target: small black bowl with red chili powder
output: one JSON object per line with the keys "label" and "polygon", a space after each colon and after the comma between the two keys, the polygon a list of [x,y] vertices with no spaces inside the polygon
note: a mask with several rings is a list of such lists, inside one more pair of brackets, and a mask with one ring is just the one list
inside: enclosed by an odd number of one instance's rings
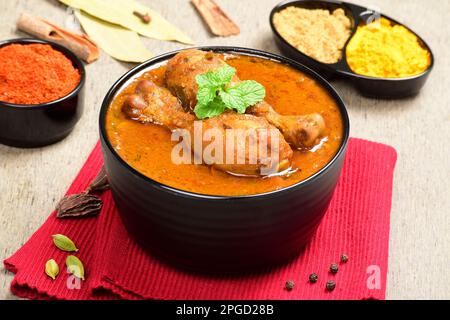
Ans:
{"label": "small black bowl with red chili powder", "polygon": [[85,70],[83,64],[78,57],[67,48],[49,41],[33,39],[15,39],[0,42],[0,143],[17,147],[39,147],[51,144],[63,139],[71,132],[81,116],[84,105],[84,94]]}

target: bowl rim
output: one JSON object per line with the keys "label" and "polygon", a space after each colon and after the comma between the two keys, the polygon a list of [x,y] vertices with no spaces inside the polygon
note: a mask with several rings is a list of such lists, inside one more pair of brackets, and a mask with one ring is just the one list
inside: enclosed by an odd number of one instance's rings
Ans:
{"label": "bowl rim", "polygon": [[[317,60],[307,55],[290,44],[278,31],[273,22],[273,18],[274,14],[291,5],[295,6],[302,3],[309,2],[315,2],[312,0],[285,0],[274,6],[271,11],[269,17],[269,23],[273,34],[286,46],[287,46],[305,58],[309,59],[319,64],[322,68],[324,67],[334,74],[355,79],[360,79],[372,81],[381,81],[398,82],[417,79],[427,76],[433,68],[435,63],[435,58],[432,49],[425,40],[407,25],[396,20],[380,12],[382,17],[386,18],[394,23],[402,26],[415,35],[426,48],[430,55],[430,64],[424,71],[418,74],[406,77],[396,78],[376,77],[358,74],[351,69],[346,60],[346,49],[350,41],[353,37],[357,30],[358,26],[355,24],[351,33],[344,46],[342,59],[335,63],[328,64]],[[320,0],[316,3],[326,3],[343,7],[352,11],[352,15],[354,15],[352,8],[357,8],[368,9],[368,8],[357,4],[338,0]],[[343,70],[338,70],[332,66],[342,61],[341,60],[344,60],[351,72]],[[355,16],[352,17],[356,21]]]}
{"label": "bowl rim", "polygon": [[48,102],[36,104],[16,104],[3,101],[0,100],[0,105],[3,107],[7,107],[15,109],[17,108],[22,110],[31,109],[44,109],[53,107],[66,100],[70,99],[78,94],[83,87],[85,83],[86,79],[86,71],[84,67],[83,62],[69,49],[59,44],[52,41],[40,39],[30,38],[14,38],[16,39],[11,39],[0,41],[0,48],[12,44],[31,44],[35,43],[42,44],[46,44],[50,45],[54,49],[60,52],[70,59],[74,66],[80,73],[80,79],[76,87],[70,92],[64,96],[57,99]]}
{"label": "bowl rim", "polygon": [[189,48],[200,50],[234,54],[240,54],[259,57],[288,65],[306,74],[315,80],[328,91],[338,105],[341,115],[343,123],[343,135],[341,143],[337,152],[329,162],[317,172],[305,179],[283,188],[262,193],[236,196],[227,196],[203,194],[184,190],[169,186],[159,182],[146,176],[130,165],[120,156],[112,146],[108,138],[106,131],[106,114],[112,101],[120,89],[137,74],[141,74],[152,66],[159,63],[165,62],[176,54],[187,49],[181,49],[165,53],[152,58],[131,69],[123,75],[114,83],[105,96],[100,109],[99,121],[100,137],[105,146],[117,161],[136,177],[141,179],[159,189],[168,192],[177,196],[182,196],[193,199],[224,200],[241,201],[251,199],[258,199],[277,195],[292,191],[300,187],[308,185],[323,175],[344,153],[349,139],[350,125],[348,114],[344,102],[332,85],[317,73],[311,69],[291,59],[261,50],[249,48],[232,46],[200,46]]}

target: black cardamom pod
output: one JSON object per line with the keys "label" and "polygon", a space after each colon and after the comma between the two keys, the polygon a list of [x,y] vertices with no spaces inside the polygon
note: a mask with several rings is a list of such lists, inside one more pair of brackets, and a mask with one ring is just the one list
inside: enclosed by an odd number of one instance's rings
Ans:
{"label": "black cardamom pod", "polygon": [[97,175],[94,179],[90,184],[87,190],[88,193],[97,192],[101,192],[106,190],[109,189],[109,183],[104,166],[102,166],[102,167]]}
{"label": "black cardamom pod", "polygon": [[65,218],[78,217],[91,216],[95,215],[99,213],[102,207],[102,201],[99,197],[85,193],[77,194],[65,196],[63,199],[61,199],[56,208],[57,216],[59,218]]}
{"label": "black cardamom pod", "polygon": [[103,203],[101,199],[97,196],[89,194],[95,192],[101,192],[110,188],[109,184],[104,166],[102,167],[97,175],[86,190],[80,194],[69,195],[62,198],[56,207],[57,217],[61,218],[84,217],[97,215],[101,210]]}

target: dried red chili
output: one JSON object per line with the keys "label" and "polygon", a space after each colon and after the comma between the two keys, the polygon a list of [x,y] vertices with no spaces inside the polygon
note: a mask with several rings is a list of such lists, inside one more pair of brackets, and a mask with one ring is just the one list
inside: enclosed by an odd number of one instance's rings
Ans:
{"label": "dried red chili", "polygon": [[45,44],[12,44],[0,48],[0,101],[18,104],[38,104],[52,101],[60,98],[68,94],[76,87],[80,80],[80,75],[78,70],[73,66],[71,61],[62,53]]}

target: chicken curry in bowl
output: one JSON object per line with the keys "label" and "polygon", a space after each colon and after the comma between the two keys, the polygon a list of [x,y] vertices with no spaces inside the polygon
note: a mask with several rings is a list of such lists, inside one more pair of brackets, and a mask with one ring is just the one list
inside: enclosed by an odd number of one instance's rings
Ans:
{"label": "chicken curry in bowl", "polygon": [[[330,162],[341,147],[344,137],[344,126],[339,106],[334,98],[317,80],[286,64],[264,58],[241,54],[225,54],[191,49],[180,52],[164,63],[147,70],[132,81],[114,97],[107,112],[105,122],[106,132],[111,145],[124,161],[136,170],[151,179],[170,187],[199,194],[221,196],[240,196],[264,193],[281,189],[304,180],[318,172]],[[227,108],[224,104],[227,99],[239,100],[241,96],[228,97],[229,89],[223,91],[222,100],[217,99],[222,93],[213,88],[209,106],[214,108],[222,106],[225,110],[219,114],[213,114],[208,110],[200,116],[197,107],[206,108],[198,102],[204,95],[200,75],[209,75],[214,82],[214,72],[219,73],[230,67],[236,72],[229,75],[229,83],[223,88],[234,88],[258,84],[263,87],[264,98],[242,110]],[[215,141],[222,136],[224,141],[209,158],[205,157],[212,140],[201,136],[200,147],[196,149],[195,134],[199,124],[204,132],[210,129],[215,130]],[[174,149],[179,153],[180,140],[184,140],[184,146],[193,147],[182,150],[190,161],[181,163],[174,160]],[[217,151],[233,151],[232,161],[217,161]],[[182,135],[180,139],[174,141],[174,132],[186,131],[190,139]],[[247,130],[257,134],[242,137],[235,133]],[[248,93],[245,98],[253,102],[252,97],[262,90]],[[236,161],[236,154],[242,154],[243,162]],[[259,132],[270,132],[265,137]],[[229,140],[228,131],[234,132]],[[200,161],[195,161],[200,153]]]}

